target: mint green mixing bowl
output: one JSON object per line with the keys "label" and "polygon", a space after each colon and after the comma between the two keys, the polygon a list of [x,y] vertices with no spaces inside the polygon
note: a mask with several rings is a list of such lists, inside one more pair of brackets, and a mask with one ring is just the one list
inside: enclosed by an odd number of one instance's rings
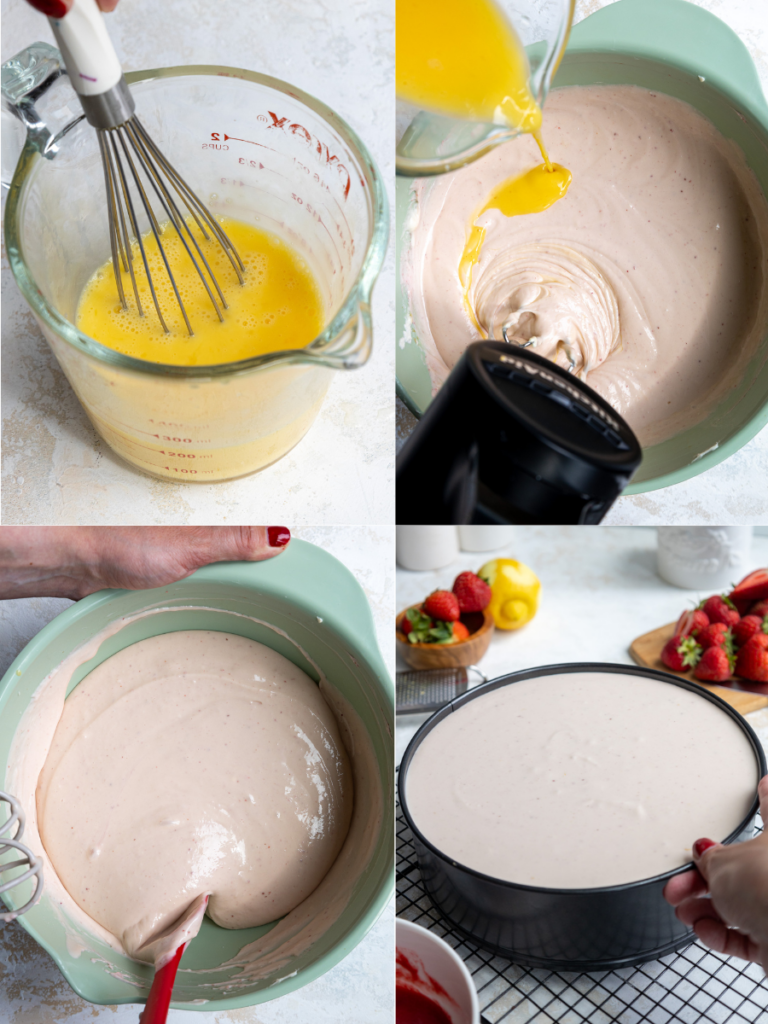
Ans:
{"label": "mint green mixing bowl", "polygon": [[[552,87],[603,84],[633,84],[676,97],[692,105],[741,148],[765,195],[768,196],[768,110],[757,72],[745,46],[731,29],[707,11],[684,0],[619,0],[575,25]],[[716,408],[708,418],[664,442],[644,449],[642,464],[624,494],[636,494],[680,483],[722,462],[754,437],[768,422],[768,324],[763,339],[741,382]],[[397,392],[415,415],[421,416],[431,400],[431,385],[422,349],[408,317],[407,298],[401,285],[397,305]],[[399,266],[412,179],[397,180],[397,258]]]}
{"label": "mint green mixing bowl", "polygon": [[[7,765],[12,738],[38,684],[69,654],[114,621],[148,607],[206,606],[214,609],[168,611],[136,620],[102,643],[94,657],[75,672],[70,690],[94,667],[124,647],[151,636],[176,630],[205,629],[241,634],[275,649],[316,679],[318,674],[291,642],[267,627],[236,615],[257,617],[283,630],[300,645],[355,708],[370,736],[381,780],[384,818],[373,854],[340,917],[288,966],[229,994],[210,986],[230,979],[237,985],[238,967],[207,974],[235,956],[242,947],[269,931],[273,925],[237,930],[222,929],[207,918],[185,955],[175,984],[173,1007],[213,1010],[250,1006],[292,992],[329,970],[360,942],[389,900],[393,886],[394,835],[393,686],[378,649],[369,605],[359,584],[340,562],[316,546],[295,539],[281,556],[261,563],[223,563],[205,567],[184,580],[166,587],[143,591],[108,590],[96,593],[71,606],[42,629],[15,660],[0,683],[0,763]],[[18,921],[53,958],[72,987],[82,997],[99,1005],[144,1001],[154,970],[123,955],[90,938],[90,950],[76,957],[69,952],[63,923],[45,891],[40,902]],[[20,907],[26,885],[12,904]],[[76,823],[78,809],[73,801],[72,816]]]}

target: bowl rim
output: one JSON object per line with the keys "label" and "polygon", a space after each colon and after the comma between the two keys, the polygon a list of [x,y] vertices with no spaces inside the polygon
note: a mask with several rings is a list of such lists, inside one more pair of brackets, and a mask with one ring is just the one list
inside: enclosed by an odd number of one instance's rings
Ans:
{"label": "bowl rim", "polygon": [[[317,545],[295,538],[281,557],[258,562],[213,563],[200,569],[176,583],[183,586],[192,581],[215,584],[224,583],[282,599],[309,614],[322,616],[323,624],[339,636],[352,658],[362,659],[378,683],[390,731],[394,723],[394,684],[379,651],[370,605],[356,577],[341,561]],[[390,780],[382,778],[382,841],[391,835],[391,848],[386,865],[379,870],[379,886],[336,945],[295,975],[253,992],[206,1001],[202,1003],[171,1001],[171,1008],[204,1011],[235,1009],[267,1002],[299,989],[332,969],[354,949],[381,916],[394,891],[394,790]],[[44,649],[64,635],[72,622],[137,591],[106,589],[77,601],[50,620],[21,650],[0,681],[0,711],[24,670]],[[144,1003],[147,993],[132,992],[124,997],[109,996],[106,1001],[96,1002],[64,966],[65,956],[41,937],[26,914],[17,919],[24,929],[52,958],[68,985],[82,998],[97,1005]],[[145,597],[147,608],[173,599],[174,584],[138,592]],[[348,588],[344,604],[337,597],[344,587]],[[307,585],[307,575],[314,562],[312,585]],[[386,751],[393,766],[394,751]],[[0,777],[5,778],[7,764]]]}
{"label": "bowl rim", "polygon": [[[133,86],[164,79],[202,76],[238,79],[271,89],[301,103],[326,121],[346,143],[364,178],[363,186],[370,218],[364,258],[339,307],[318,336],[302,348],[279,350],[231,362],[189,366],[161,363],[126,355],[105,345],[81,331],[49,302],[34,280],[24,257],[22,226],[27,190],[38,160],[43,158],[40,139],[28,133],[8,191],[4,236],[10,267],[20,291],[33,313],[59,338],[77,352],[111,368],[141,374],[202,381],[266,369],[276,365],[303,365],[316,363],[336,369],[345,368],[345,352],[337,347],[337,341],[358,314],[369,321],[372,289],[384,263],[389,239],[389,207],[382,177],[366,145],[346,121],[322,101],[286,81],[250,70],[225,66],[195,64],[150,69],[125,73],[125,80]],[[86,116],[80,113],[55,138],[60,139]],[[359,365],[350,354],[349,365]]]}
{"label": "bowl rim", "polygon": [[[400,805],[407,824],[420,843],[442,862],[481,881],[512,890],[551,895],[575,896],[626,891],[643,886],[656,884],[693,869],[695,864],[691,861],[677,868],[645,878],[619,884],[581,888],[534,886],[498,878],[460,863],[429,841],[414,822],[407,804],[405,780],[416,751],[426,737],[439,722],[468,702],[493,690],[525,680],[542,676],[590,671],[650,678],[678,686],[702,697],[724,711],[741,727],[751,744],[760,773],[758,780],[768,773],[768,763],[761,743],[751,726],[732,706],[711,691],[692,681],[653,669],[638,666],[603,662],[576,662],[535,667],[500,676],[471,688],[453,699],[421,725],[409,743],[402,758],[398,775],[398,793]],[[731,843],[741,834],[759,810],[759,800],[756,792],[748,814],[722,841],[723,846]]]}
{"label": "bowl rim", "polygon": [[[592,13],[573,27],[561,65],[591,57],[599,59],[628,57],[669,67],[681,73],[704,76],[708,87],[720,94],[734,109],[737,116],[758,130],[768,140],[768,108],[752,57],[738,35],[724,22],[709,11],[685,0],[619,0]],[[622,493],[625,497],[670,487],[696,477],[731,457],[756,436],[768,423],[768,399],[768,394],[749,420],[714,448],[693,457],[683,466],[639,482],[629,482]],[[396,306],[400,342],[399,351],[414,343],[410,326],[410,310],[399,279]],[[420,409],[396,370],[396,394],[418,421],[428,408]],[[402,261],[404,224],[399,224],[396,235],[398,268]],[[710,52],[715,41],[723,47],[716,59]],[[402,200],[398,194],[396,205],[397,222]]]}
{"label": "bowl rim", "polygon": [[[469,994],[472,1010],[472,1024],[477,1024],[480,1014],[478,994],[471,975],[464,961],[455,950],[444,939],[437,935],[430,929],[402,917],[397,916],[395,920],[395,941],[396,951],[400,948],[398,944],[398,933],[402,930],[404,935],[415,934],[428,937],[428,941],[449,954],[450,959],[458,968],[461,977]],[[404,951],[409,947],[403,946]],[[416,953],[415,949],[410,951]]]}

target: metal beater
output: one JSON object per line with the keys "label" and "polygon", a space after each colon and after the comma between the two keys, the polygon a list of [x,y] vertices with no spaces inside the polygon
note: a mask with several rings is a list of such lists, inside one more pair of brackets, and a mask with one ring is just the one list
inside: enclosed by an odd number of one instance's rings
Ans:
{"label": "metal beater", "polygon": [[[161,224],[167,221],[172,224],[194,265],[221,322],[227,305],[223,293],[180,207],[184,206],[205,239],[215,238],[226,252],[242,286],[244,265],[229,238],[207,208],[158,149],[134,113],[134,102],[95,0],[75,0],[71,9],[63,18],[49,18],[73,86],[78,94],[87,120],[97,130],[105,178],[112,260],[117,289],[123,308],[128,309],[121,275],[129,274],[139,315],[144,315],[134,272],[132,237],[138,246],[157,315],[165,332],[170,332],[160,308],[135,211],[143,206],[190,337],[194,333],[161,241]],[[157,217],[149,200],[153,192],[163,214]]]}
{"label": "metal beater", "polygon": [[[43,888],[42,860],[38,857],[26,846],[19,841],[24,832],[24,815],[18,800],[6,793],[0,790],[0,804],[7,803],[10,807],[10,816],[5,823],[0,823],[0,895],[34,877],[35,889],[29,900],[20,908],[12,911],[0,912],[0,920],[9,923],[30,909],[40,898]],[[28,864],[28,870],[3,882],[3,876],[15,869],[23,867]],[[19,858],[3,863],[3,856],[12,850],[19,854]],[[16,827],[16,832],[12,837],[8,834]]]}

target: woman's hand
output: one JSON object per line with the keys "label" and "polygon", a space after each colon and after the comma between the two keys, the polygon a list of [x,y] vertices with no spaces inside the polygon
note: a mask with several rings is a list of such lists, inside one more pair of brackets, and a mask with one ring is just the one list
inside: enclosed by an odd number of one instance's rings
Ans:
{"label": "woman's hand", "polygon": [[[49,17],[57,18],[63,18],[69,11],[73,4],[74,0],[27,0],[37,10]],[[97,0],[99,8],[104,12],[110,12],[114,10],[120,0]]]}
{"label": "woman's hand", "polygon": [[0,598],[54,596],[78,599],[103,588],[143,589],[162,586],[185,577],[201,566],[220,561],[257,561],[273,557],[283,551],[290,540],[290,531],[284,527],[245,526],[241,527],[25,527],[1,526],[0,531]]}
{"label": "woman's hand", "polygon": [[[691,927],[702,942],[715,951],[755,962],[768,971],[768,830],[754,839],[741,843],[724,846],[706,838],[697,840],[693,848],[696,870],[673,877],[664,888],[664,897],[675,908],[678,919]],[[768,825],[768,775],[761,780],[758,790],[762,820]]]}

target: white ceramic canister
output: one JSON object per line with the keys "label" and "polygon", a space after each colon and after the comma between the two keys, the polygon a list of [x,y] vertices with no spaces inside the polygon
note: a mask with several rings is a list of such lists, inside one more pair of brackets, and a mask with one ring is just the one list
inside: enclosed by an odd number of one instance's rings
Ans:
{"label": "white ceramic canister", "polygon": [[514,527],[510,525],[459,525],[458,529],[460,546],[462,551],[471,552],[482,552],[499,550],[512,543],[514,532]]}
{"label": "white ceramic canister", "polygon": [[658,546],[658,574],[665,581],[680,588],[713,592],[725,589],[738,582],[753,568],[749,562],[752,537],[752,526],[666,526],[657,528]]}
{"label": "white ceramic canister", "polygon": [[429,570],[441,568],[450,564],[458,558],[459,550],[457,527],[452,525],[398,525],[396,529],[396,557],[399,565],[410,570]]}

